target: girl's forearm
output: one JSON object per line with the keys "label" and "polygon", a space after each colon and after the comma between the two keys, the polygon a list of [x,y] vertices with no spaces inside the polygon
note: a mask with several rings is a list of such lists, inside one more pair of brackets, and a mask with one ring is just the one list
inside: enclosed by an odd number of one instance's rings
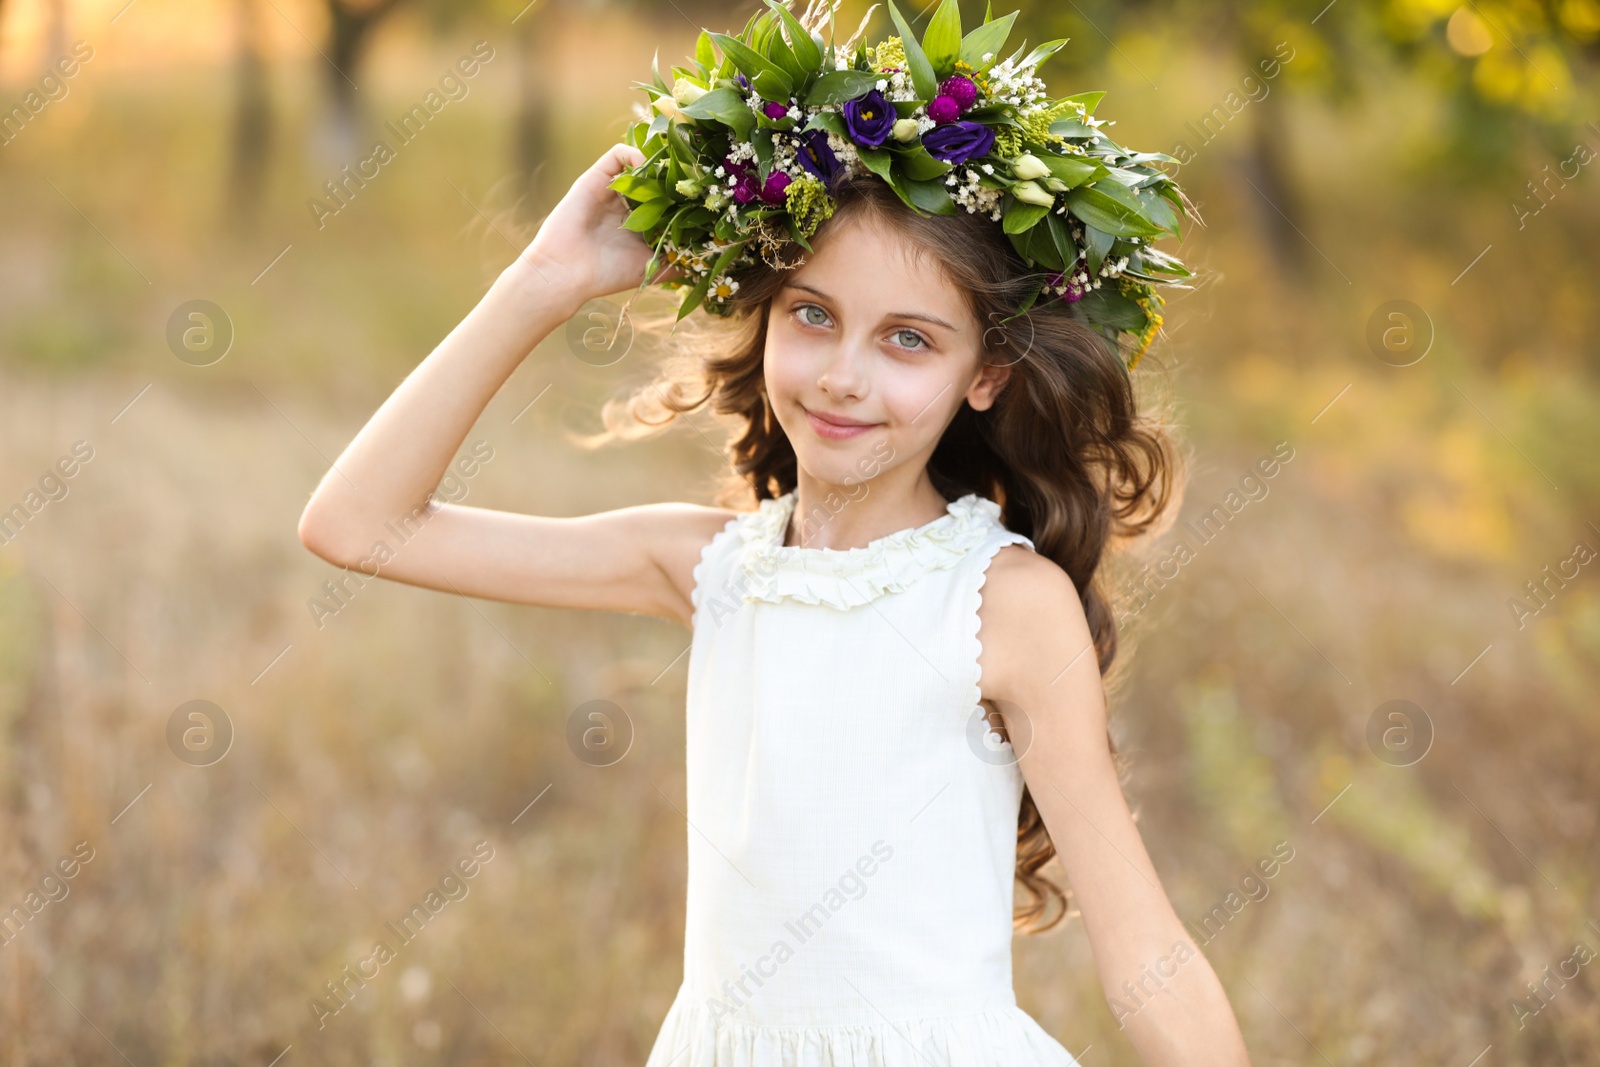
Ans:
{"label": "girl's forearm", "polygon": [[1249,1067],[1248,1053],[1226,993],[1208,961],[1197,952],[1177,965],[1177,972],[1154,989],[1151,981],[1142,982],[1131,995],[1125,986],[1110,993],[1115,1003],[1121,1003],[1120,1022],[1146,1067],[1184,1067],[1197,1063],[1226,1067]]}
{"label": "girl's forearm", "polygon": [[582,299],[553,266],[542,265],[525,254],[505,270],[473,309],[403,381],[344,450],[311,497],[300,524],[301,539],[324,555],[365,550],[385,522],[419,508],[444,476],[450,462],[485,407],[529,352],[581,307]]}

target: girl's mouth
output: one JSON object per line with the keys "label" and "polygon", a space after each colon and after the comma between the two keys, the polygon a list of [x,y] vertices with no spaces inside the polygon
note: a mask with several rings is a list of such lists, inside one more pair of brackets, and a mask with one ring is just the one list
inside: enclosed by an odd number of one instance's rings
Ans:
{"label": "girl's mouth", "polygon": [[857,437],[877,427],[882,424],[841,421],[837,422],[802,407],[813,432],[827,440],[844,440]]}

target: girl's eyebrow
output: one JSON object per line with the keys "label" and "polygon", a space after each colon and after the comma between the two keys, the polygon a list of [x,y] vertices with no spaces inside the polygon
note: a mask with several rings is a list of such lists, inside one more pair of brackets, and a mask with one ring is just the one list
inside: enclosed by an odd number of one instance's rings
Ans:
{"label": "girl's eyebrow", "polygon": [[[959,328],[944,320],[934,316],[922,313],[900,312],[893,314],[889,317],[923,321],[940,326],[953,332],[959,332]],[[785,284],[784,288],[791,288],[803,290],[831,303],[834,299],[820,290],[805,284],[791,281]]]}

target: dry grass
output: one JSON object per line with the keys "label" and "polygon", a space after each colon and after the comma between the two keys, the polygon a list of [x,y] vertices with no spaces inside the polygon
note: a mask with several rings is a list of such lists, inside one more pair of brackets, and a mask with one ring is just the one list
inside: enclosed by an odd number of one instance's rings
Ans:
{"label": "dry grass", "polygon": [[[0,953],[0,1063],[266,1064],[292,1044],[284,1063],[641,1063],[681,975],[683,860],[681,707],[686,630],[643,618],[523,609],[372,582],[319,628],[306,605],[336,573],[298,545],[294,523],[316,479],[390,388],[465,311],[505,249],[442,185],[495,189],[502,114],[486,103],[398,168],[336,232],[306,239],[301,200],[321,179],[289,150],[261,236],[206,240],[208,203],[170,196],[148,215],[97,176],[78,139],[46,140],[0,175],[7,206],[0,303],[0,506],[19,499],[80,438],[95,456],[0,555],[0,908],[19,903],[82,840],[94,856]],[[1594,242],[1593,206],[1569,197],[1565,224],[1518,237],[1498,202],[1429,205],[1393,174],[1351,189],[1325,163],[1362,146],[1352,116],[1346,142],[1322,142],[1303,159],[1319,246],[1357,280],[1348,288],[1317,259],[1303,287],[1275,278],[1255,240],[1249,189],[1223,160],[1194,178],[1209,226],[1183,249],[1221,278],[1171,307],[1168,345],[1198,458],[1183,518],[1216,504],[1278,440],[1297,450],[1280,474],[1134,621],[1140,647],[1117,709],[1144,833],[1180,915],[1199,922],[1281,841],[1294,857],[1205,947],[1231,995],[1257,1064],[1429,1062],[1527,1067],[1600,1061],[1593,965],[1520,1024],[1512,1003],[1583,943],[1600,951],[1597,830],[1600,598],[1589,566],[1521,631],[1505,603],[1580,540],[1600,549],[1593,296],[1586,281],[1514,269]],[[495,447],[471,502],[564,515],[665,498],[705,500],[716,458],[690,429],[632,449],[583,455],[561,438],[640,367],[585,368],[554,338],[517,374],[471,436]],[[1104,1003],[1080,923],[1016,943],[1019,1000],[1090,1067],[1138,1062]],[[309,1003],[481,840],[496,850],[469,888],[320,1030]],[[159,340],[170,308],[197,294],[228,306],[241,332],[235,353],[211,369],[178,364]],[[1361,339],[1372,307],[1401,295],[1431,310],[1440,340],[1425,362],[1400,371],[1374,360]],[[563,738],[569,711],[599,697],[625,708],[637,735],[627,759],[603,770],[575,760]],[[1397,697],[1421,704],[1437,729],[1432,749],[1415,767],[1385,766],[1365,741],[1374,708]],[[165,739],[172,710],[194,698],[225,708],[237,734],[224,760],[204,769],[178,761]],[[151,174],[203,137],[197,125],[164,142],[141,101],[95,111],[110,159],[152,143]],[[78,202],[156,281],[147,287],[60,203],[38,177],[62,174]],[[1459,268],[1491,240],[1505,256],[1452,286]],[[606,143],[590,131],[563,160],[568,176]],[[256,287],[249,279],[290,239],[305,242]],[[552,394],[511,422],[547,383]]]}

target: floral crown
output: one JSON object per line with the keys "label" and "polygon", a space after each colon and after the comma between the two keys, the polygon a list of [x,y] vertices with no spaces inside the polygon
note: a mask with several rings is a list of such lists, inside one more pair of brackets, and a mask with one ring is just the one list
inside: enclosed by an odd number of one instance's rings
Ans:
{"label": "floral crown", "polygon": [[1151,164],[1178,161],[1167,154],[1130,152],[1111,141],[1092,114],[1103,90],[1051,100],[1035,70],[1067,42],[1063,38],[998,61],[1018,13],[995,20],[990,3],[982,25],[963,36],[958,0],[943,0],[919,43],[892,0],[887,5],[899,33],[872,47],[857,44],[877,4],[848,42],[839,47],[819,35],[842,1],[810,0],[805,15],[796,18],[788,0],[764,0],[769,9],[753,16],[739,36],[701,32],[692,68],[675,67],[670,88],[653,62],[654,83],[635,82],[651,98],[626,136],[646,157],[610,183],[632,206],[623,228],[639,233],[654,249],[641,291],[660,269],[676,265],[683,275],[660,284],[689,290],[678,309],[679,322],[700,305],[712,314],[727,315],[740,268],[754,264],[753,251],[774,267],[789,269],[781,255],[796,244],[810,253],[809,239],[836,209],[832,192],[841,180],[866,171],[878,176],[919,214],[987,213],[1002,229],[1025,263],[1040,270],[1039,284],[1011,318],[1023,315],[1041,299],[1060,301],[1114,344],[1125,331],[1138,337],[1126,364],[1131,371],[1162,324],[1158,287],[1192,276],[1180,261],[1152,246],[1165,233],[1179,237],[1185,202],[1174,180]]}

